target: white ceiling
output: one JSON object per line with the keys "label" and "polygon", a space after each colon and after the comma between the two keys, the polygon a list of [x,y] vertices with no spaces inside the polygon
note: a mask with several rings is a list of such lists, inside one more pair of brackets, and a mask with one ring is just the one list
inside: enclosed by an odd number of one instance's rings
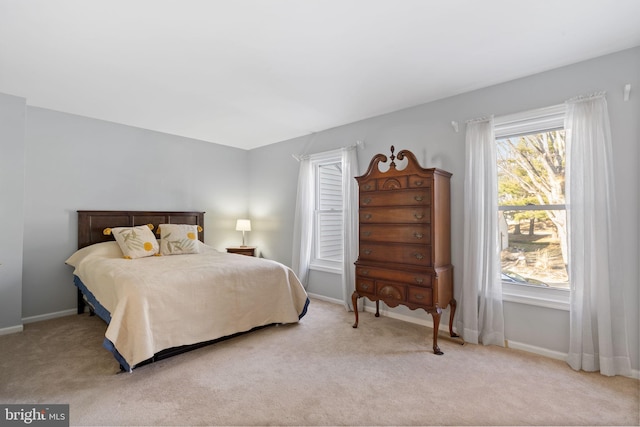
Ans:
{"label": "white ceiling", "polygon": [[640,45],[640,0],[182,0],[0,0],[0,92],[27,98],[27,104],[246,149],[285,140]]}

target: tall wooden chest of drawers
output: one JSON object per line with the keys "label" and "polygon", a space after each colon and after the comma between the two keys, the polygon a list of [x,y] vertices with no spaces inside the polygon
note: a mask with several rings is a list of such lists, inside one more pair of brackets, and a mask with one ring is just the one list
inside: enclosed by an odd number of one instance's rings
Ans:
{"label": "tall wooden chest of drawers", "polygon": [[[365,174],[356,178],[359,185],[359,255],[356,264],[356,281],[352,301],[355,309],[358,298],[365,297],[376,302],[376,317],[379,317],[379,300],[392,308],[402,304],[413,310],[421,308],[432,315],[434,327],[433,350],[435,354],[442,354],[437,343],[438,331],[442,310],[451,304],[449,327],[450,336],[458,336],[451,330],[456,304],[453,294],[453,267],[451,263],[450,228],[450,173],[439,169],[424,169],[418,163],[412,152],[403,150],[394,155],[395,150],[392,145],[388,170],[382,172],[379,165],[388,161],[387,156],[380,154],[374,156]],[[402,161],[407,158],[406,167],[398,171],[395,159]],[[354,328],[358,327],[358,312],[356,308]]]}

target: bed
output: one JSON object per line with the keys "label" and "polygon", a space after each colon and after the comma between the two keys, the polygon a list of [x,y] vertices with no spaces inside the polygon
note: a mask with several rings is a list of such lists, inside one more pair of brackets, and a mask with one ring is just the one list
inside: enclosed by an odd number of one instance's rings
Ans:
{"label": "bed", "polygon": [[[123,370],[128,371],[144,364],[268,325],[298,322],[306,313],[309,302],[306,292],[291,269],[275,261],[218,251],[204,244],[204,212],[112,211],[78,211],[78,250],[65,262],[74,268],[74,283],[78,289],[78,313],[84,313],[86,305],[107,324],[103,346],[113,354]],[[191,230],[190,237],[193,251],[162,252],[163,256],[148,256],[132,259],[125,258],[128,249],[122,245],[121,232],[150,227],[156,234],[162,225],[174,231],[181,227]],[[164,249],[172,240],[164,233],[155,237],[166,237],[152,242]]]}

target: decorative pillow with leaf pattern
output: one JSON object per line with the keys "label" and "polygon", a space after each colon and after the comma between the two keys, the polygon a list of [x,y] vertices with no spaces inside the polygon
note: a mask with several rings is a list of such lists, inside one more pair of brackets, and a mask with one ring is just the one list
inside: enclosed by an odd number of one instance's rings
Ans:
{"label": "decorative pillow with leaf pattern", "polygon": [[125,258],[136,259],[156,255],[159,251],[159,245],[151,229],[152,226],[142,225],[144,226],[126,227],[120,227],[112,228],[111,231],[124,255]]}
{"label": "decorative pillow with leaf pattern", "polygon": [[159,226],[161,238],[160,251],[162,255],[192,254],[200,252],[200,246],[198,240],[198,225],[176,224],[160,224]]}

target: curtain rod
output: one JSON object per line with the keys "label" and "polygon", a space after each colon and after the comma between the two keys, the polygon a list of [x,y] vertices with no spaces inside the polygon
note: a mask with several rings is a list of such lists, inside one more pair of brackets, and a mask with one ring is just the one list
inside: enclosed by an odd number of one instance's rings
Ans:
{"label": "curtain rod", "polygon": [[[338,149],[334,150],[330,150],[323,153],[329,153],[333,151],[344,150],[344,149],[361,148],[361,149],[365,147],[365,143],[361,140],[357,140],[355,144],[348,146],[342,147]],[[301,155],[292,154],[292,157],[299,162],[301,160],[307,158],[308,158],[312,155],[307,154]],[[313,155],[318,154],[322,154],[320,153],[316,153]]]}
{"label": "curtain rod", "polygon": [[[551,116],[564,113],[564,108],[567,103],[574,103],[588,100],[606,96],[606,91],[598,91],[596,92],[580,95],[567,99],[561,104],[513,113],[494,117],[495,123],[497,125],[501,125],[506,123],[519,121],[522,117],[526,117],[528,119],[532,116]],[[480,122],[489,120],[493,115],[466,120],[466,124]],[[459,125],[457,121],[453,120],[451,124],[455,132],[459,132]],[[628,97],[628,92],[630,92],[630,84],[627,84],[624,88],[624,96]]]}

